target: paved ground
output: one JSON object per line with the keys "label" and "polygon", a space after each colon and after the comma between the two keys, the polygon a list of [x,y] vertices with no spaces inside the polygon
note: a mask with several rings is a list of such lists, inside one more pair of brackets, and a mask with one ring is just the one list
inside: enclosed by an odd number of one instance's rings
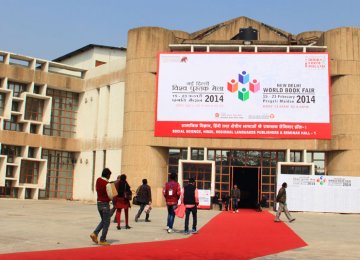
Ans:
{"label": "paved ground", "polygon": [[[45,201],[0,199],[0,220],[1,224],[0,253],[6,253],[28,251],[73,248],[97,246],[91,242],[89,236],[100,220],[94,203],[90,203],[71,201]],[[273,259],[360,259],[360,214],[338,214],[297,212],[292,215],[297,218],[295,222],[288,224],[309,246],[302,248],[260,258],[268,260]],[[139,206],[134,206],[130,211],[130,224],[133,228],[129,230],[117,230],[115,222],[111,224],[108,235],[108,242],[118,244],[185,238],[181,232],[183,228],[183,220],[176,218],[174,228],[179,231],[173,234],[167,234],[165,230],[167,213],[165,208],[154,208],[151,213],[151,223],[144,222],[143,217],[136,224],[133,220]],[[200,210],[199,215],[199,229],[220,211],[215,210]]]}

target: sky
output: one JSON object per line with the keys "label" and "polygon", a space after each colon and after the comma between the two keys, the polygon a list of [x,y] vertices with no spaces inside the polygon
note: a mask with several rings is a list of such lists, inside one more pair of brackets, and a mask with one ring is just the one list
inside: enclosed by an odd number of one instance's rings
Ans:
{"label": "sky", "polygon": [[339,27],[360,27],[360,0],[302,0],[298,1],[286,0],[259,0],[253,1],[245,0],[182,0],[178,1],[160,0],[61,0],[0,0],[0,50],[43,59],[52,60],[89,44],[95,44],[118,47],[127,47],[127,34],[130,29],[146,26],[154,26],[174,30],[179,30],[191,33],[213,25],[239,17],[245,16],[285,31],[295,35],[307,31],[325,31]]}

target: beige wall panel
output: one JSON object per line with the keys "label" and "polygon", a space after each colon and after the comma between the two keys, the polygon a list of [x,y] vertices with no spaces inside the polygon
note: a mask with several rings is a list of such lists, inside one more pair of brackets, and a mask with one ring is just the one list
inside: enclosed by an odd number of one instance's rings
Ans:
{"label": "beige wall panel", "polygon": [[332,115],[349,115],[360,114],[360,95],[358,94],[340,94],[336,95],[332,95]]}
{"label": "beige wall panel", "polygon": [[321,38],[323,34],[323,32],[321,31],[306,31],[308,32],[303,32],[296,35],[295,39],[300,42],[304,42],[313,40],[312,39],[316,40],[317,38]]}
{"label": "beige wall panel", "polygon": [[357,150],[360,149],[360,136],[359,134],[355,135],[347,134],[343,134],[341,135],[337,135],[332,138],[331,143],[331,150],[349,150],[353,149]]}
{"label": "beige wall panel", "polygon": [[328,171],[329,175],[344,176],[359,176],[359,172],[355,169],[360,169],[360,150],[354,150],[350,151],[345,151],[333,152],[329,154]]}
{"label": "beige wall panel", "polygon": [[129,30],[128,35],[128,39],[127,60],[134,59],[138,57],[144,58],[151,57],[149,58],[155,57],[159,50],[165,51],[169,50],[168,44],[173,43],[177,43],[174,33],[169,30],[163,28],[157,27],[142,27]]}
{"label": "beige wall panel", "polygon": [[356,60],[351,61],[347,60],[330,60],[330,72],[331,76],[351,75],[351,74],[356,75],[360,75],[360,61],[354,61]]}
{"label": "beige wall panel", "polygon": [[24,133],[20,132],[2,130],[0,137],[0,143],[9,144],[20,146],[24,146],[24,144],[34,147],[41,147],[45,149],[61,150],[72,151],[77,152],[75,151],[80,151],[81,147],[81,142],[76,139],[66,138],[54,137]]}
{"label": "beige wall panel", "polygon": [[[357,76],[347,76],[337,77],[333,78],[332,82],[331,95],[332,95],[331,100],[332,104],[331,108],[332,133],[333,137],[340,135],[360,135],[360,129],[355,122],[359,122],[360,118],[360,76],[356,75]],[[336,142],[336,147],[349,147],[349,143],[345,141],[341,144],[341,140],[337,139]]]}
{"label": "beige wall panel", "polygon": [[359,114],[355,115],[354,114],[346,115],[343,114],[339,115],[333,115],[331,120],[332,124],[332,133],[333,137],[337,135],[346,134],[346,135],[355,134],[355,135],[360,134],[360,128],[358,122],[360,122],[360,116]]}
{"label": "beige wall panel", "polygon": [[[126,82],[126,94],[135,94],[138,92],[147,92],[155,97],[156,93],[154,92],[156,88],[156,77],[154,74],[150,73],[132,73],[127,75]],[[134,109],[136,109],[135,106]]]}
{"label": "beige wall panel", "polygon": [[147,154],[151,157],[141,157],[142,163],[136,165],[134,164],[122,165],[122,173],[125,173],[128,177],[128,181],[133,191],[142,183],[142,179],[146,178],[152,190],[152,195],[153,205],[157,206],[164,205],[164,200],[162,194],[162,188],[167,179],[167,150],[163,148],[155,148],[147,146],[140,149],[141,150],[137,149],[138,153],[133,154],[134,157],[137,157],[142,154]]}
{"label": "beige wall panel", "polygon": [[360,61],[360,30],[358,29],[354,29],[353,32],[353,46],[354,60]]}
{"label": "beige wall panel", "polygon": [[[184,31],[176,30],[172,30],[172,32],[177,39],[178,37],[177,41],[178,39],[178,43],[179,43],[182,41],[181,40],[185,39],[189,39],[190,35],[190,34]],[[180,42],[179,42],[179,39],[180,41]]]}
{"label": "beige wall panel", "polygon": [[359,60],[358,50],[359,48],[359,32],[360,28],[343,27],[330,30],[324,33],[324,45],[328,46],[329,53],[331,58],[337,60]]}
{"label": "beige wall panel", "polygon": [[119,149],[121,149],[123,143],[123,139],[121,137],[117,138],[111,138],[107,137],[109,138],[93,139],[81,139],[81,151],[106,150]]}
{"label": "beige wall panel", "polygon": [[154,114],[151,112],[131,112],[129,113],[125,113],[124,121],[127,123],[124,126],[124,130],[125,132],[130,131],[143,131],[141,130],[149,131],[153,131],[154,129],[154,119],[155,121]]}
{"label": "beige wall panel", "polygon": [[19,82],[28,83],[32,82],[34,78],[34,70],[31,70],[27,68],[15,65],[1,64],[0,62],[0,77],[8,77],[9,81],[15,81]]}
{"label": "beige wall panel", "polygon": [[85,86],[86,90],[103,87],[103,86],[115,84],[119,82],[124,82],[125,80],[125,70],[119,70],[121,71],[116,71],[111,73],[92,78],[85,81]]}
{"label": "beige wall panel", "polygon": [[132,107],[136,106],[136,111],[133,112],[151,111],[155,111],[155,102],[156,98],[154,94],[155,90],[154,88],[150,88],[154,90],[152,91],[154,92],[150,93],[149,88],[144,86],[143,88],[147,90],[143,92],[139,92],[141,91],[126,94],[125,99],[130,102],[127,102],[126,105],[125,110],[127,111]]}
{"label": "beige wall panel", "polygon": [[150,145],[153,143],[152,140],[153,139],[152,134],[147,131],[135,132],[133,131],[128,133],[128,136],[126,145],[132,145],[130,144],[137,146],[144,145]]}
{"label": "beige wall panel", "polygon": [[127,65],[128,63],[127,71],[128,75],[136,74],[141,73],[147,73],[151,72],[152,73],[156,73],[157,71],[157,56],[155,57],[148,58],[134,59],[128,60]]}
{"label": "beige wall panel", "polygon": [[341,60],[341,56],[340,53],[339,48],[341,44],[340,31],[339,29],[332,29],[334,30],[330,30],[324,33],[324,45],[328,47],[328,50],[330,54],[330,58],[336,60]]}
{"label": "beige wall panel", "polygon": [[289,149],[302,150],[304,149],[309,150],[319,150],[324,151],[330,149],[330,140],[297,140],[255,139],[217,139],[213,138],[209,139],[201,138],[177,138],[159,137],[154,139],[153,140],[152,145],[155,145],[181,148],[182,147],[206,147],[210,149],[247,149],[270,150],[283,150],[289,148]]}
{"label": "beige wall panel", "polygon": [[346,28],[342,28],[342,34],[345,36],[343,36],[346,40],[346,45],[344,44],[346,50],[345,51],[347,59],[348,60],[354,60],[354,50],[353,46],[357,43],[354,42],[353,31],[355,31],[351,28],[347,27]]}
{"label": "beige wall panel", "polygon": [[331,95],[333,96],[345,94],[354,95],[359,95],[360,93],[360,75],[351,75],[347,76],[334,77],[330,80],[332,81],[331,88]]}
{"label": "beige wall panel", "polygon": [[[148,89],[147,92],[137,92],[136,95],[135,101],[135,105],[138,109],[141,112],[150,112],[150,111],[154,112],[155,110],[155,106],[156,98],[154,94],[155,90],[154,88],[154,90],[151,94]],[[154,122],[155,118],[153,117],[152,121]],[[148,88],[148,86],[144,86],[144,88]]]}

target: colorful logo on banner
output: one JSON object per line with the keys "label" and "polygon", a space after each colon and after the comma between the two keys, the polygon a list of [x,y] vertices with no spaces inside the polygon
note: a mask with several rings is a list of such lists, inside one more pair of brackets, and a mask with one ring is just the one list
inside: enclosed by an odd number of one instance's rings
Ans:
{"label": "colorful logo on banner", "polygon": [[250,74],[245,71],[242,71],[242,73],[238,75],[238,82],[234,79],[230,80],[232,81],[227,82],[227,89],[228,91],[233,93],[237,92],[238,93],[238,97],[241,101],[245,101],[249,99],[250,95],[250,92],[257,93],[260,89],[260,82],[257,81],[257,79],[252,79],[252,81],[250,81]]}
{"label": "colorful logo on banner", "polygon": [[327,182],[327,178],[326,180],[325,176],[321,176],[317,178],[316,181],[318,183],[321,185],[323,185]]}

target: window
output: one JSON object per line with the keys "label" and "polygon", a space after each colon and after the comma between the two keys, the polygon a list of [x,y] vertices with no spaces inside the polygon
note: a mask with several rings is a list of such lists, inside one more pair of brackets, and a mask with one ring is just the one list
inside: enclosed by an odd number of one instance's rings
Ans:
{"label": "window", "polygon": [[29,147],[28,150],[28,157],[31,158],[35,158],[36,157],[35,154],[36,150],[35,149],[37,148],[33,147]]}
{"label": "window", "polygon": [[19,123],[19,116],[15,115],[11,115],[11,116],[10,120],[4,120],[4,130],[17,131],[21,132],[22,130],[23,132],[23,124],[21,123]]}
{"label": "window", "polygon": [[32,124],[30,124],[30,133],[35,134],[39,133],[38,132],[38,125]]}
{"label": "window", "polygon": [[50,126],[44,126],[44,135],[56,136],[67,137],[73,137],[75,134],[76,121],[78,105],[79,94],[70,92],[47,88],[47,95],[52,97],[52,102],[51,119]]}
{"label": "window", "polygon": [[8,84],[8,89],[13,90],[13,96],[16,97],[20,97],[21,93],[26,92],[27,88],[27,85],[22,83],[18,83],[9,81]]}
{"label": "window", "polygon": [[19,182],[21,183],[36,184],[38,183],[39,173],[40,164],[36,161],[22,160],[20,172],[20,177]]}
{"label": "window", "polygon": [[315,175],[325,175],[326,173],[325,165],[326,159],[325,153],[323,152],[307,152],[307,162],[316,164],[315,165]]}
{"label": "window", "polygon": [[21,156],[21,150],[22,150],[20,146],[18,146],[2,144],[1,149],[1,154],[7,156],[7,162],[9,163],[13,163],[15,162],[15,158]]}
{"label": "window", "polygon": [[102,65],[107,63],[102,61],[96,60],[95,63],[95,67],[101,66]]}
{"label": "window", "polygon": [[191,159],[194,160],[204,160],[204,149],[200,149],[194,148],[192,149],[191,150]]}
{"label": "window", "polygon": [[47,175],[46,190],[39,193],[41,198],[55,198],[72,199],[73,190],[73,186],[74,158],[75,158],[74,153],[68,152],[43,149],[42,152],[42,158],[47,159],[48,169]]}
{"label": "window", "polygon": [[196,181],[196,187],[199,189],[206,189],[210,190],[211,188],[211,164],[202,164],[184,163],[183,166],[183,176],[184,186],[187,185],[190,178],[194,178]]}
{"label": "window", "polygon": [[300,151],[290,151],[290,161],[293,162],[301,162],[303,161],[302,152]]}
{"label": "window", "polygon": [[38,94],[42,93],[41,92],[41,90],[42,86],[35,84],[33,89],[33,93]]}
{"label": "window", "polygon": [[178,161],[181,159],[187,159],[187,148],[172,148],[174,149],[169,149],[169,162],[168,160],[169,167],[173,167],[176,168],[176,171],[170,170],[169,168],[169,172],[177,172]]}
{"label": "window", "polygon": [[15,187],[16,183],[16,181],[10,180],[5,180],[5,185],[4,187],[0,187],[0,197],[7,198],[17,198],[18,196],[18,189],[19,188]]}
{"label": "window", "polygon": [[20,110],[20,103],[14,100],[12,102],[12,111],[19,112]]}
{"label": "window", "polygon": [[6,97],[4,93],[0,93],[0,116],[3,116],[4,115],[5,103],[5,99]]}
{"label": "window", "polygon": [[6,167],[6,177],[9,178],[14,178],[15,176],[15,170],[14,166],[8,165]]}
{"label": "window", "polygon": [[45,100],[28,97],[26,100],[25,119],[27,120],[42,121],[43,113],[44,101]]}
{"label": "window", "polygon": [[303,166],[293,165],[282,165],[281,168],[281,173],[284,174],[291,174],[306,175],[310,175],[311,173],[311,166],[306,166],[308,165]]}

